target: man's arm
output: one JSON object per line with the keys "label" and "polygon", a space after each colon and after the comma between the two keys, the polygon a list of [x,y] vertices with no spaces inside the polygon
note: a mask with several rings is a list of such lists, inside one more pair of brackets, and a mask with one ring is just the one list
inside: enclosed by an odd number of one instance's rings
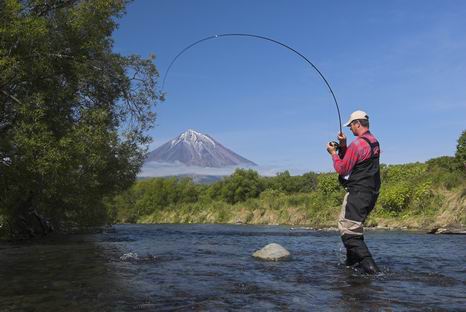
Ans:
{"label": "man's arm", "polygon": [[344,153],[344,157],[342,159],[334,150],[334,153],[331,153],[332,155],[333,164],[334,168],[339,175],[341,176],[345,176],[349,174],[352,170],[356,164],[358,160],[358,152],[356,147],[355,144],[350,144],[350,146],[345,149]]}

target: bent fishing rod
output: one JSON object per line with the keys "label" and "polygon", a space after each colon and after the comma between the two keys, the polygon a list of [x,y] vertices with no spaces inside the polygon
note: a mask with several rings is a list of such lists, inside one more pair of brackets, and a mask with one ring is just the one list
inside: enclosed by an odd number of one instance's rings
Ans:
{"label": "bent fishing rod", "polygon": [[206,37],[195,42],[189,45],[179,52],[171,62],[166,70],[162,84],[162,92],[164,89],[165,83],[169,72],[171,68],[179,57],[187,51],[193,47],[201,43],[209,40],[227,37],[247,37],[265,40],[279,45],[286,48],[299,56],[307,62],[319,75],[322,79],[326,85],[332,96],[337,110],[338,116],[340,133],[342,133],[342,128],[340,111],[336,97],[329,83],[320,70],[308,59],[302,54],[296,50],[289,46],[283,43],[273,39],[263,36],[253,34],[239,33],[228,33],[224,34],[219,34]]}

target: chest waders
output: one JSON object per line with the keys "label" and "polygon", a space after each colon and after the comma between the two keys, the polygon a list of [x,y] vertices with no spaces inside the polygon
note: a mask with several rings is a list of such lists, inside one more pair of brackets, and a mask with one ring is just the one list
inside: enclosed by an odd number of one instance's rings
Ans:
{"label": "chest waders", "polygon": [[340,181],[348,191],[344,198],[340,215],[338,225],[343,243],[347,251],[346,265],[351,266],[358,264],[362,268],[365,273],[372,274],[380,272],[372,257],[364,241],[363,230],[363,224],[374,207],[378,197],[380,187],[379,146],[378,142],[371,143],[366,137],[359,137],[368,143],[371,149],[371,157],[368,159],[355,165],[348,180],[340,179]]}

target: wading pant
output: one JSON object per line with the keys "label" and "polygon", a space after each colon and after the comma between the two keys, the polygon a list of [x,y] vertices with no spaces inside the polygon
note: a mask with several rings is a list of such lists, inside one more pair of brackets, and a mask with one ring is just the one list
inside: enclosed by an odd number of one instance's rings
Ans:
{"label": "wading pant", "polygon": [[378,197],[378,193],[367,191],[356,191],[350,190],[345,196],[343,202],[341,211],[338,222],[338,226],[343,243],[347,251],[347,257],[346,264],[350,266],[360,262],[367,257],[372,257],[364,241],[363,230],[363,224],[367,217],[374,207]]}

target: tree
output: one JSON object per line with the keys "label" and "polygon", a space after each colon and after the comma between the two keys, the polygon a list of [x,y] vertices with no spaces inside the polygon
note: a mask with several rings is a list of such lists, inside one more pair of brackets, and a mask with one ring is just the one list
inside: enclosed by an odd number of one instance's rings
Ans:
{"label": "tree", "polygon": [[[46,231],[41,215],[47,216],[55,226],[66,224],[92,224],[105,222],[105,210],[102,200],[104,196],[110,196],[129,187],[133,182],[144,160],[147,144],[150,139],[146,134],[156,118],[152,108],[160,97],[155,88],[158,75],[152,56],[146,59],[135,55],[123,56],[112,51],[113,42],[111,36],[117,25],[116,20],[124,13],[126,0],[4,0],[0,4],[0,213],[7,218],[12,235],[33,235]],[[39,219],[40,227],[32,226]]]}
{"label": "tree", "polygon": [[221,183],[222,187],[221,193],[224,200],[229,203],[233,204],[239,202],[244,201],[250,198],[257,198],[264,189],[264,186],[260,178],[259,174],[255,171],[251,169],[236,169],[232,175],[228,177]]}
{"label": "tree", "polygon": [[291,176],[288,170],[278,173],[275,177],[271,178],[271,187],[275,190],[289,194],[296,193],[301,193],[310,192],[316,189],[317,183],[317,174],[310,172],[304,174],[300,176]]}
{"label": "tree", "polygon": [[455,157],[459,162],[461,166],[462,169],[466,171],[466,130],[464,130],[458,140],[457,149],[456,154],[455,152]]}
{"label": "tree", "polygon": [[308,192],[315,191],[317,187],[317,177],[318,175],[314,172],[309,172],[300,176],[300,185],[299,183],[300,188],[299,191],[302,192]]}

